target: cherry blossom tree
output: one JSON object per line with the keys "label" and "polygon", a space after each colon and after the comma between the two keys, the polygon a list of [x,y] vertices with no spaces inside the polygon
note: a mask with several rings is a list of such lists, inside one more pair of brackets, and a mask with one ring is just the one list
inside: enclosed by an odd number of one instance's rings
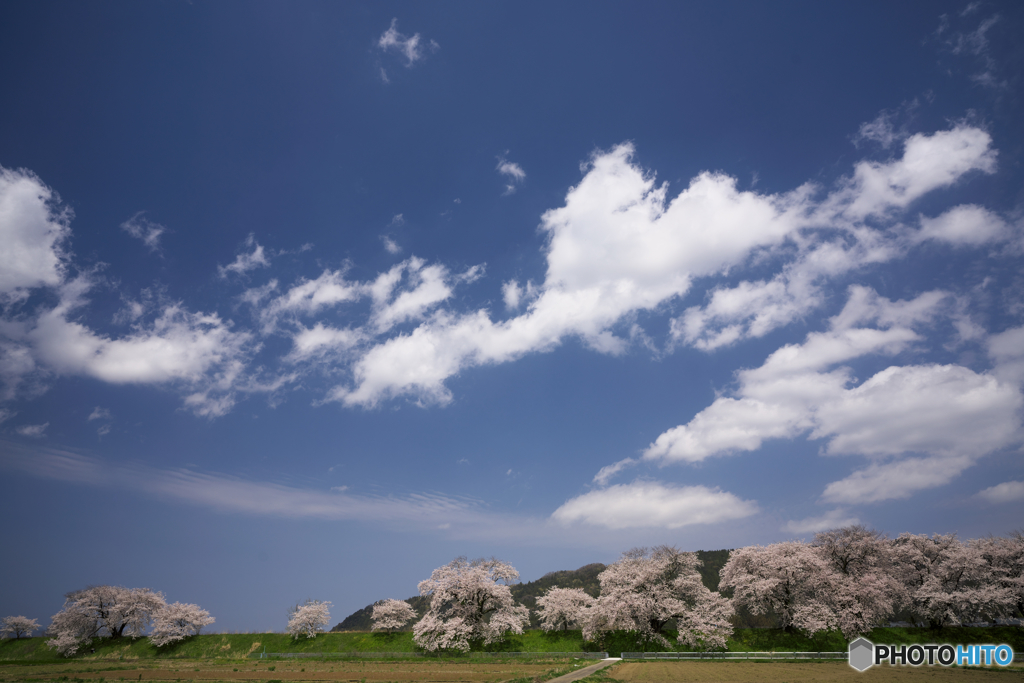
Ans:
{"label": "cherry blossom tree", "polygon": [[892,575],[892,544],[879,532],[857,525],[817,533],[812,545],[826,563],[828,572],[821,579],[825,589],[822,596],[830,611],[824,621],[841,630],[846,638],[851,639],[869,631],[894,611],[896,605],[905,600],[902,584]]}
{"label": "cherry blossom tree", "polygon": [[94,586],[85,589],[68,593],[62,610],[53,616],[48,633],[54,637],[47,641],[47,645],[67,657],[73,655],[81,646],[89,643],[93,638],[106,636],[115,639],[127,636],[134,638],[141,637],[152,621],[154,614],[167,604],[162,594],[146,588],[128,588],[117,586]]}
{"label": "cherry blossom tree", "polygon": [[560,627],[564,630],[585,622],[588,610],[593,606],[595,600],[580,588],[560,588],[553,585],[545,594],[537,599],[538,611],[542,628],[547,631],[556,630]]}
{"label": "cherry blossom tree", "polygon": [[460,556],[447,565],[434,570],[430,578],[421,582],[418,587],[421,596],[432,596],[428,613],[414,626],[414,640],[418,646],[430,651],[449,650],[469,651],[471,641],[479,640],[486,644],[502,641],[506,633],[522,634],[524,627],[529,624],[529,610],[513,601],[509,585],[518,580],[519,574],[511,565],[492,558],[470,561]]}
{"label": "cherry blossom tree", "polygon": [[394,599],[385,599],[374,604],[371,618],[373,622],[372,630],[387,630],[389,634],[395,629],[400,629],[409,622],[416,618],[416,612],[408,602]]}
{"label": "cherry blossom tree", "polygon": [[708,590],[701,582],[699,573],[700,561],[694,553],[686,553],[672,547],[660,546],[651,550],[639,548],[628,551],[599,575],[601,595],[590,610],[583,631],[584,639],[594,640],[598,633],[613,630],[627,630],[636,633],[642,640],[671,646],[663,634],[663,630],[673,618],[679,627],[679,640],[692,646],[706,649],[723,647],[732,630],[729,618],[733,612],[730,601]]}
{"label": "cherry blossom tree", "polygon": [[175,602],[164,607],[157,611],[154,620],[153,630],[149,638],[153,645],[160,647],[179,641],[191,636],[199,634],[204,626],[214,623],[215,619],[209,615],[208,611],[201,609],[198,605]]}
{"label": "cherry blossom tree", "polygon": [[0,620],[0,638],[11,638],[18,639],[24,636],[28,636],[40,627],[37,621],[23,616],[9,616]]}
{"label": "cherry blossom tree", "polygon": [[330,621],[329,607],[333,604],[329,601],[307,600],[303,603],[297,605],[289,610],[290,617],[288,623],[287,632],[297,639],[303,634],[308,638],[315,638],[317,634],[323,632]]}
{"label": "cherry blossom tree", "polygon": [[733,589],[735,604],[746,606],[753,614],[762,614],[771,611],[778,617],[781,626],[789,632],[798,629],[813,633],[836,626],[835,616],[828,603],[829,593],[833,587],[829,565],[819,552],[809,544],[798,541],[790,541],[763,546],[751,546],[732,551],[721,573],[720,587]]}
{"label": "cherry blossom tree", "polygon": [[996,582],[1003,588],[1008,590],[1011,595],[1012,606],[1008,611],[1012,613],[1014,609],[1019,615],[1024,616],[1024,531],[1015,531],[1005,538],[995,538],[981,539],[976,542],[982,553],[993,570]]}
{"label": "cherry blossom tree", "polygon": [[939,629],[947,625],[958,625],[980,619],[1006,615],[1013,609],[1014,597],[1012,590],[999,584],[997,572],[985,557],[985,544],[980,542],[963,543],[954,534],[929,536],[904,533],[895,540],[893,550],[895,570],[907,593],[907,603],[916,618],[927,622],[931,628]]}

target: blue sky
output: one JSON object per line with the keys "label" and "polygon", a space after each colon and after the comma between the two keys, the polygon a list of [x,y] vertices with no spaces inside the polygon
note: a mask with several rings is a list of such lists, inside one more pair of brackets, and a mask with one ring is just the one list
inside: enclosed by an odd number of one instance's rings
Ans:
{"label": "blue sky", "polygon": [[1021,83],[1023,8],[1010,2],[794,3],[527,3],[9,2],[0,7],[0,52],[6,71],[0,121],[0,488],[7,512],[4,544],[22,559],[3,564],[0,612],[49,620],[67,591],[98,583],[146,586],[211,610],[218,630],[282,630],[288,606],[307,598],[333,601],[336,620],[378,598],[410,596],[431,570],[459,555],[502,557],[530,581],[550,571],[612,560],[631,546],[666,543],[693,551],[809,537],[817,530],[859,522],[890,533],[1004,534],[1020,526],[1024,504],[1021,419],[1024,408],[1024,138]]}

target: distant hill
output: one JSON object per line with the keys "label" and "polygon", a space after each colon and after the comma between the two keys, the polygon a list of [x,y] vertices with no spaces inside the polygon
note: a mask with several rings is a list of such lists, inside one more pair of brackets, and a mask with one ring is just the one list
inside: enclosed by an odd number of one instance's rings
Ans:
{"label": "distant hill", "polygon": [[[539,621],[533,612],[537,608],[536,599],[542,595],[550,588],[556,586],[563,588],[579,588],[593,597],[598,597],[600,593],[599,575],[607,566],[600,563],[592,563],[575,570],[564,570],[551,572],[536,580],[511,586],[511,592],[514,599],[531,610],[531,621],[530,628],[539,628]],[[702,581],[710,590],[717,590],[719,581],[719,573],[728,558],[729,550],[698,551],[697,556],[705,563],[701,570]],[[351,614],[330,630],[333,631],[369,631],[373,626],[371,620],[373,605],[371,604]],[[429,609],[429,597],[416,596],[406,599],[420,617]]]}

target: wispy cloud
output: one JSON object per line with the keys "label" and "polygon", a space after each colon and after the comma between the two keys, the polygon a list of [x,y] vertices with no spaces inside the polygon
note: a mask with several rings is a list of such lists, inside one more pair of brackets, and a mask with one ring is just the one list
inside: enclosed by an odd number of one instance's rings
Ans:
{"label": "wispy cloud", "polygon": [[[411,67],[418,61],[424,59],[427,51],[433,52],[439,49],[440,45],[435,40],[423,41],[419,33],[409,36],[404,35],[397,30],[397,18],[393,18],[389,27],[380,37],[377,44],[380,49],[386,52],[396,52],[405,58],[405,67]],[[386,74],[381,68],[382,79],[385,83],[390,82]]]}
{"label": "wispy cloud", "polygon": [[45,432],[49,425],[49,422],[46,423],[33,425],[26,425],[18,427],[15,431],[20,435],[32,438],[39,438],[44,436]]}
{"label": "wispy cloud", "polygon": [[230,274],[242,275],[257,268],[269,266],[269,261],[264,253],[264,249],[256,240],[251,232],[244,243],[245,249],[251,249],[251,251],[238,254],[234,262],[226,266],[218,266],[218,271],[221,278],[226,278]]}
{"label": "wispy cloud", "polygon": [[781,530],[800,535],[814,533],[836,528],[860,524],[859,518],[849,515],[844,509],[838,508],[828,512],[821,516],[789,521],[783,526]]}
{"label": "wispy cloud", "polygon": [[520,165],[516,163],[508,161],[503,155],[498,158],[497,170],[506,180],[506,186],[504,194],[508,195],[514,193],[518,187],[526,180],[526,173]]}
{"label": "wispy cloud", "polygon": [[160,238],[167,230],[164,226],[150,221],[145,216],[145,211],[140,211],[121,224],[120,228],[133,237],[141,240],[151,252],[155,252],[159,251],[160,245]]}

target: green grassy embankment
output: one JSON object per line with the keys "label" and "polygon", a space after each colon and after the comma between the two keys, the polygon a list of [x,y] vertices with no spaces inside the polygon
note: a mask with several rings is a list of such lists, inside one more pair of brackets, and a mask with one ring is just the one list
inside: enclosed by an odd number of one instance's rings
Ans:
{"label": "green grassy embankment", "polygon": [[[389,634],[365,632],[337,632],[322,634],[313,639],[294,639],[285,634],[274,633],[252,634],[218,634],[200,635],[166,648],[155,648],[145,639],[96,640],[73,659],[131,660],[142,659],[241,659],[258,652],[314,652],[335,653],[358,652],[417,652],[411,632]],[[640,642],[631,632],[608,633],[600,643],[583,642],[580,631],[548,632],[533,630],[479,650],[490,652],[558,652],[607,651],[612,656],[618,656],[624,651],[663,651],[663,647],[657,644]],[[865,636],[873,642],[883,644],[945,643],[961,644],[1007,643],[1017,652],[1024,652],[1024,629],[1013,627],[978,628],[950,628],[937,631],[921,628],[878,628]],[[839,632],[832,632],[811,637],[788,633],[775,629],[737,629],[728,643],[729,651],[846,651],[847,641]],[[66,661],[45,645],[46,637],[0,641],[0,662],[25,661]],[[685,647],[677,646],[676,651],[690,651]],[[666,636],[674,643],[674,634],[670,632]]]}

